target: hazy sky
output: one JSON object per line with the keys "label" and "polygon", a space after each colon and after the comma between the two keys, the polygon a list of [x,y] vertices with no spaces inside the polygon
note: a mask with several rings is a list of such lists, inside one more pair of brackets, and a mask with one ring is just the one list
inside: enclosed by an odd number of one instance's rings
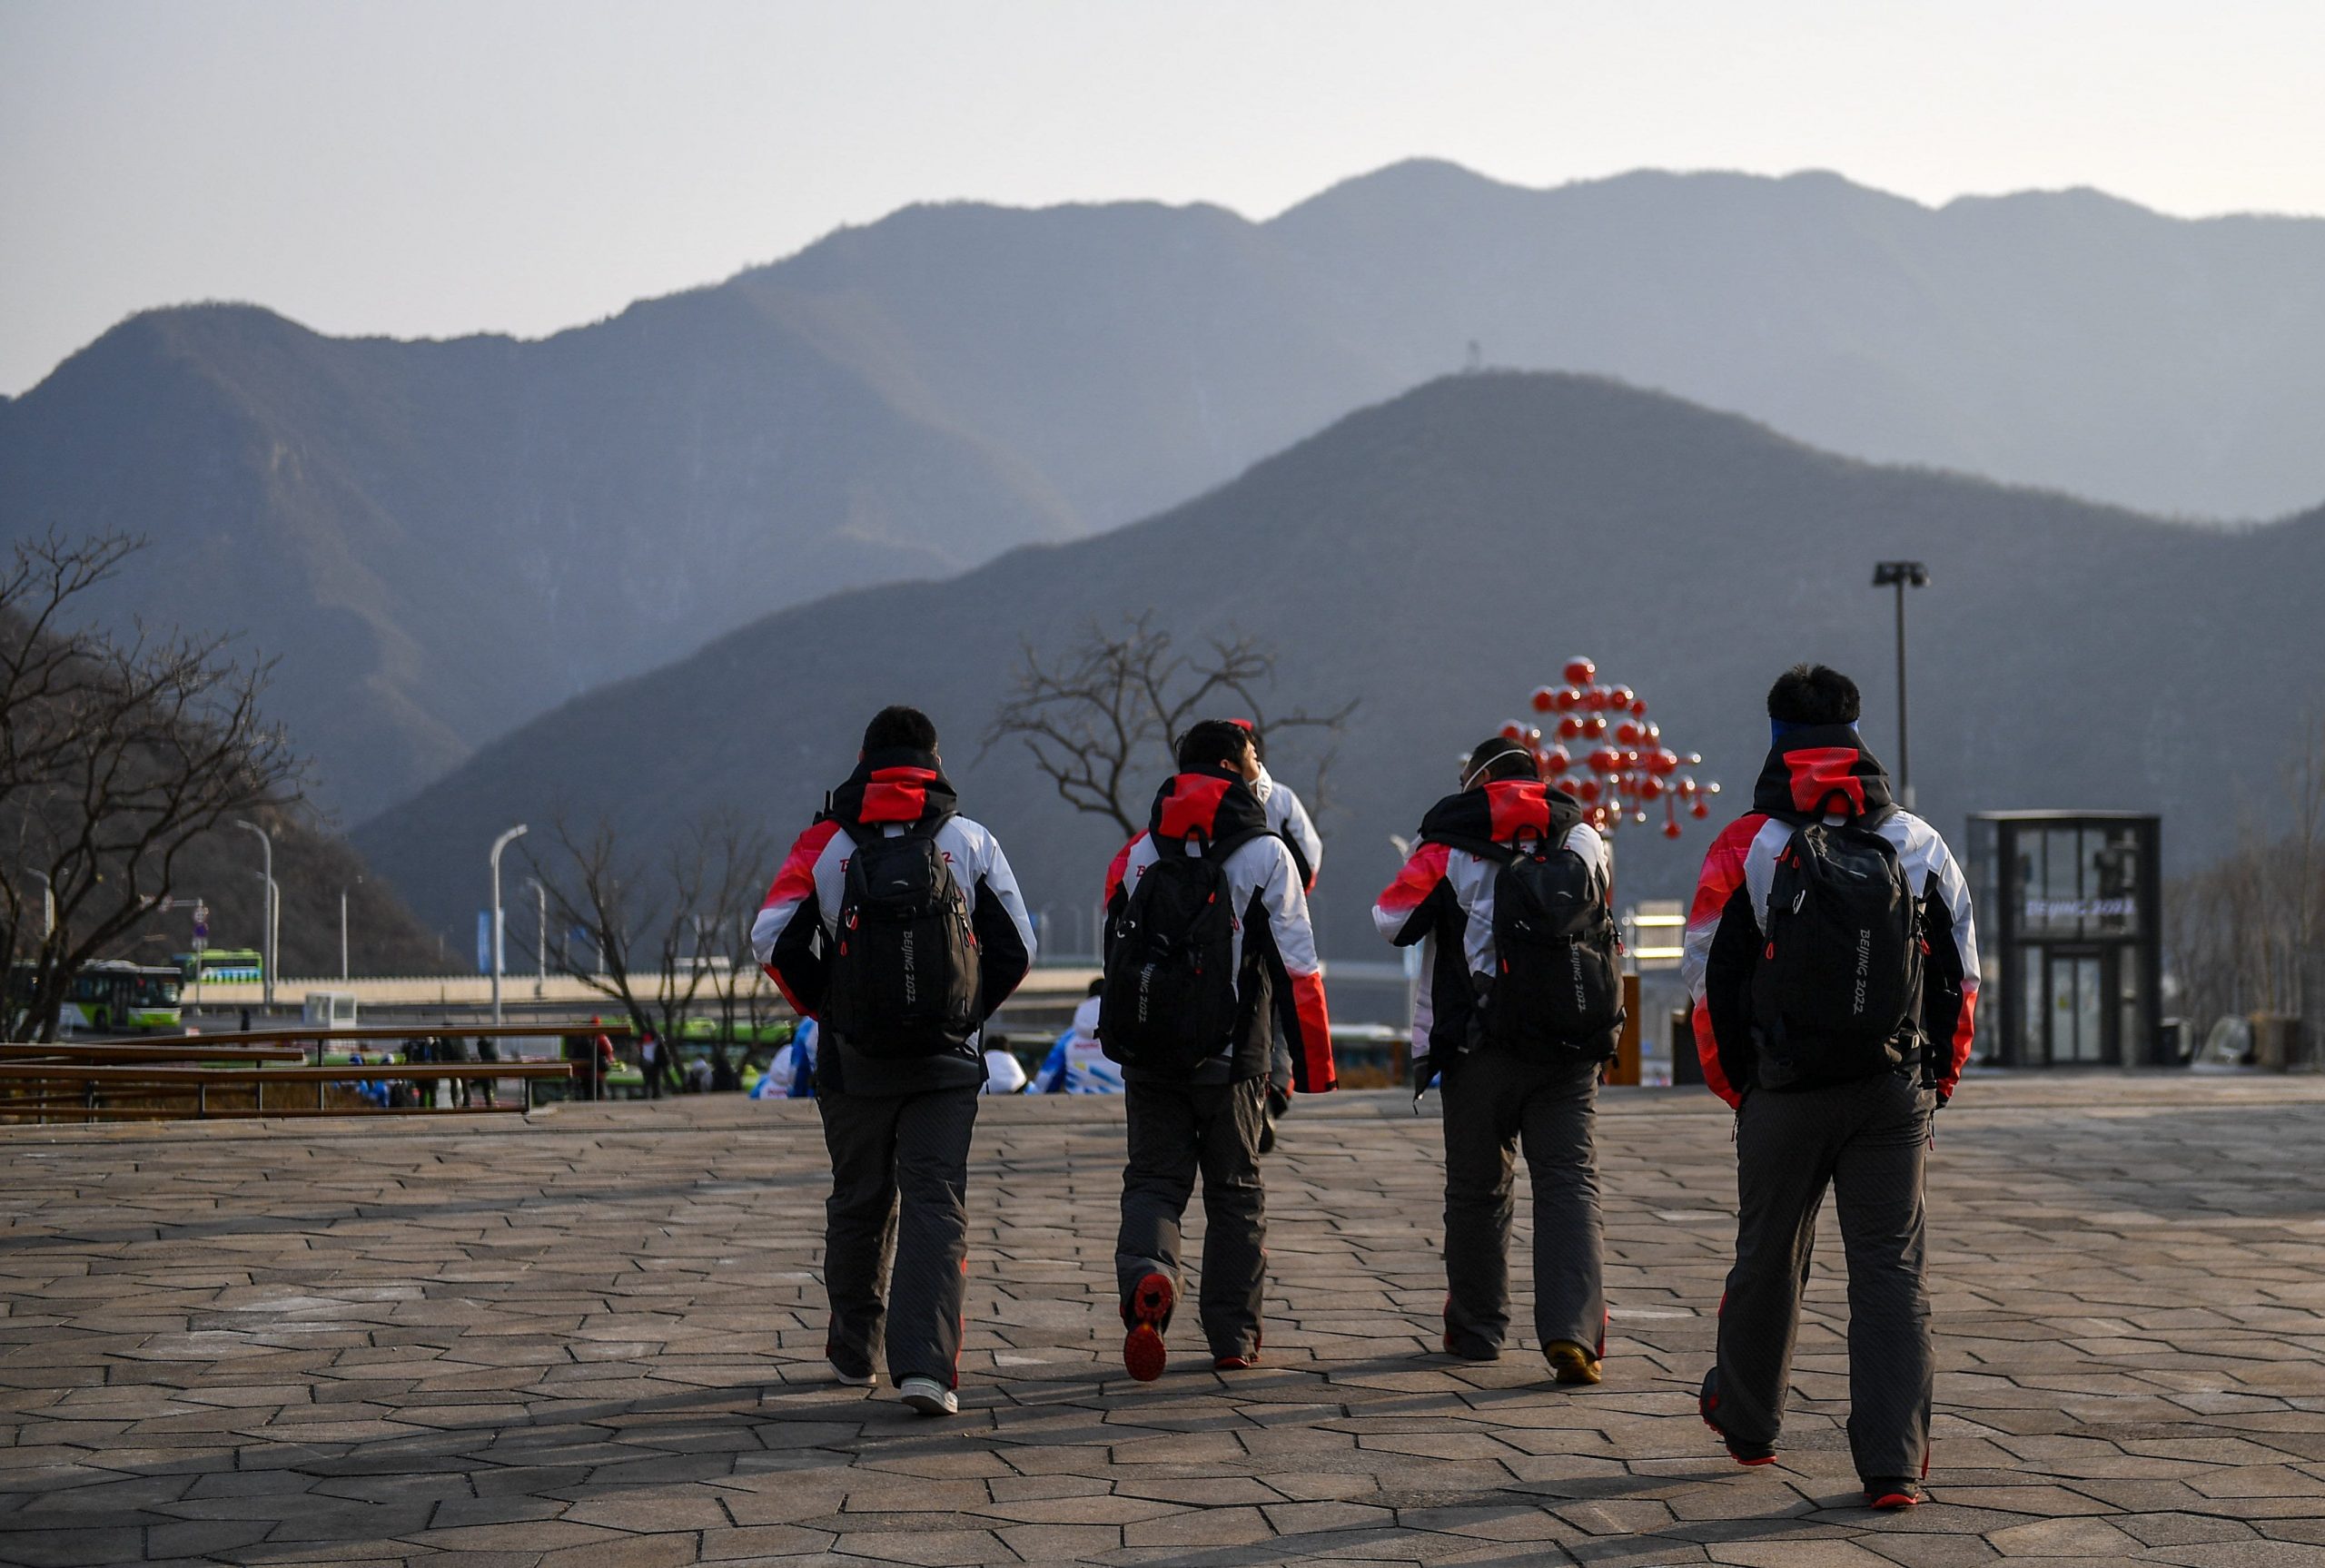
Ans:
{"label": "hazy sky", "polygon": [[0,0],[0,391],[20,391],[128,311],[203,297],[254,300],[330,332],[538,334],[789,252],[830,229],[918,200],[971,197],[1018,204],[1127,197],[1213,201],[1262,217],[1342,177],[1418,153],[1448,157],[1508,181],[1540,186],[1647,165],[1781,173],[1817,166],[1934,203],[1960,193],[2089,183],[2174,213],[2325,211],[2325,4],[2318,0],[1599,0],[1519,3],[1210,0],[832,0],[806,4],[298,0]]}

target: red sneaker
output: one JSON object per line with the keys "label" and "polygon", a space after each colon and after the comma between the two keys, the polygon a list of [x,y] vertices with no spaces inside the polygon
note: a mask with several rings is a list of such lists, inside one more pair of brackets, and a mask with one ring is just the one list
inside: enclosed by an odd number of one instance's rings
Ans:
{"label": "red sneaker", "polygon": [[1162,1331],[1173,1304],[1173,1287],[1170,1279],[1160,1273],[1150,1273],[1139,1281],[1123,1310],[1130,1326],[1123,1346],[1124,1368],[1134,1380],[1150,1383],[1162,1376],[1168,1358]]}
{"label": "red sneaker", "polygon": [[1261,1355],[1256,1346],[1250,1353],[1219,1357],[1214,1360],[1214,1368],[1221,1372],[1248,1370],[1255,1367],[1260,1364]]}

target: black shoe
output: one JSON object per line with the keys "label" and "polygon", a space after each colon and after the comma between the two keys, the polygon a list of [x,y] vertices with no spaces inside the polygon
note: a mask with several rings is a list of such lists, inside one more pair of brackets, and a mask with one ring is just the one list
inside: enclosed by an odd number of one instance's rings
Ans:
{"label": "black shoe", "polygon": [[1267,1113],[1271,1120],[1287,1115],[1291,1108],[1291,1094],[1271,1081],[1266,1088]]}
{"label": "black shoe", "polygon": [[1699,1392],[1699,1415],[1705,1425],[1720,1436],[1731,1458],[1741,1466],[1761,1466],[1775,1463],[1776,1452],[1773,1444],[1750,1442],[1730,1435],[1717,1418],[1719,1399],[1717,1366],[1707,1372]]}

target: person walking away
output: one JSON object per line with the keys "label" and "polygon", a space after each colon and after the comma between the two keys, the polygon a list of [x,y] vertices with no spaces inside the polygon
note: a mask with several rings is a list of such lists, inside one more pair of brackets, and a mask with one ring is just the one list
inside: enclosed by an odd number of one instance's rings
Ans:
{"label": "person walking away", "polygon": [[1416,1063],[1416,1101],[1432,1076],[1441,1078],[1446,1169],[1444,1351],[1465,1361],[1495,1361],[1508,1340],[1511,1306],[1507,1254],[1513,1227],[1515,1157],[1523,1150],[1534,1201],[1535,1330],[1557,1382],[1585,1386],[1601,1381],[1605,1324],[1601,1192],[1595,1147],[1596,1099],[1602,1065],[1614,1055],[1623,1017],[1608,848],[1571,794],[1544,784],[1529,753],[1499,735],[1472,749],[1459,789],[1427,812],[1414,852],[1373,907],[1376,928],[1400,947],[1423,943],[1427,1053]]}
{"label": "person walking away", "polygon": [[641,1036],[639,1043],[639,1059],[648,1099],[662,1098],[664,1068],[659,1038],[650,1027]]}
{"label": "person walking away", "polygon": [[1032,923],[1005,854],[990,831],[958,813],[956,793],[943,773],[935,725],[915,708],[890,706],[868,724],[856,767],[791,849],[752,928],[753,951],[796,1013],[818,1022],[814,1083],[834,1176],[826,1218],[825,1276],[831,1313],[826,1353],[840,1382],[868,1387],[884,1343],[887,1372],[905,1404],[925,1416],[956,1411],[966,1249],[967,1158],[985,1067],[979,1050],[983,1027],[1028,972],[1036,949]]}
{"label": "person walking away", "polygon": [[[490,1034],[479,1038],[477,1044],[477,1057],[480,1062],[488,1066],[497,1065],[501,1060],[497,1039]],[[489,1073],[475,1081],[488,1109],[497,1105],[497,1079]]]}
{"label": "person walking away", "polygon": [[1806,664],[1781,675],[1767,695],[1773,745],[1756,786],[1752,811],[1726,827],[1708,849],[1690,912],[1682,963],[1706,1083],[1736,1109],[1737,1244],[1719,1315],[1717,1361],[1700,1386],[1699,1412],[1740,1464],[1774,1462],[1817,1214],[1828,1187],[1834,1191],[1849,1280],[1850,1449],[1870,1507],[1893,1510],[1920,1503],[1929,1462],[1934,1368],[1925,1274],[1925,1159],[1936,1109],[1951,1099],[1971,1047],[1979,966],[1967,883],[1940,834],[1895,803],[1886,773],[1858,735],[1859,691],[1845,675]]}
{"label": "person walking away", "polygon": [[609,1034],[601,1028],[601,1019],[594,1014],[590,1023],[598,1030],[590,1044],[592,1101],[603,1101],[609,1098],[609,1078],[617,1064],[617,1053]]}
{"label": "person walking away", "polygon": [[1028,1092],[1042,1094],[1119,1094],[1124,1090],[1120,1066],[1105,1057],[1097,1036],[1103,978],[1092,981],[1085,999],[1078,1005],[1067,1029],[1061,1033],[1036,1072]]}
{"label": "person walking away", "polygon": [[1200,1173],[1206,1220],[1198,1316],[1217,1371],[1255,1366],[1260,1358],[1266,1213],[1258,1161],[1273,1021],[1280,1021],[1291,1045],[1294,1084],[1302,1092],[1328,1092],[1336,1081],[1326,1003],[1304,888],[1291,849],[1272,831],[1243,776],[1251,739],[1231,721],[1200,722],[1176,745],[1177,772],[1159,789],[1147,830],[1126,844],[1108,869],[1106,954],[1097,1034],[1105,1055],[1123,1067],[1128,1147],[1115,1263],[1125,1330],[1124,1366],[1134,1379],[1152,1382],[1166,1366],[1165,1339],[1179,1287],[1182,1218]]}
{"label": "person walking away", "polygon": [[[436,1041],[436,1059],[450,1065],[473,1061],[474,1056],[465,1035],[439,1036]],[[473,1080],[461,1077],[452,1081],[456,1106],[464,1110],[472,1108]]]}
{"label": "person walking away", "polygon": [[[1292,852],[1304,892],[1312,900],[1323,853],[1321,840],[1300,795],[1267,773],[1265,732],[1252,719],[1233,720],[1251,735],[1252,747],[1243,767],[1243,777],[1261,804],[1270,829],[1281,835]],[[1288,1039],[1280,1028],[1272,1031],[1271,1067],[1267,1090],[1267,1119],[1261,1135],[1260,1152],[1271,1152],[1276,1140],[1276,1122],[1291,1111],[1293,1078]]]}

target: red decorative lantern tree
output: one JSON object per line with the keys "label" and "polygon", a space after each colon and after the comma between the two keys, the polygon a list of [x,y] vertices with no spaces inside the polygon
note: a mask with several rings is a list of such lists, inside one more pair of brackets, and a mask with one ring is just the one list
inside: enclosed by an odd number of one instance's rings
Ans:
{"label": "red decorative lantern tree", "polygon": [[1680,837],[1683,816],[1707,818],[1710,800],[1722,787],[1682,770],[1701,765],[1700,753],[1677,753],[1664,745],[1659,725],[1647,717],[1648,705],[1631,686],[1599,684],[1595,661],[1577,656],[1563,666],[1564,685],[1537,687],[1529,700],[1536,715],[1556,715],[1548,730],[1511,719],[1499,733],[1530,751],[1543,777],[1569,790],[1584,805],[1587,820],[1600,832],[1613,832],[1625,823],[1647,823],[1652,807],[1659,802],[1665,837]]}

